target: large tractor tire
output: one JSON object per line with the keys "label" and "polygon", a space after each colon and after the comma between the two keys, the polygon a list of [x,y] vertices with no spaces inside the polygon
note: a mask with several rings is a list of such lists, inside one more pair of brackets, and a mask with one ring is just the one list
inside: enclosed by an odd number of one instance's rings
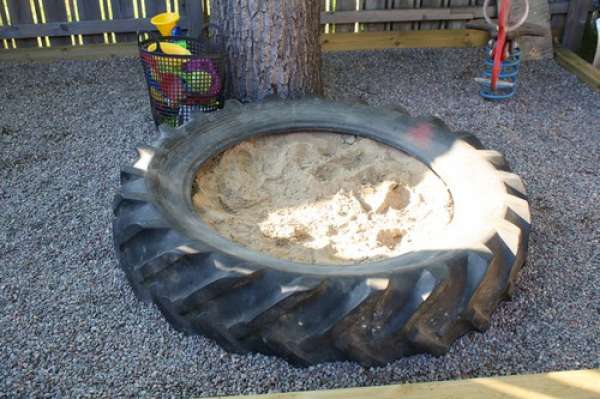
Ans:
{"label": "large tractor tire", "polygon": [[[122,169],[120,191],[114,204],[114,242],[121,266],[139,299],[154,302],[174,328],[188,334],[202,334],[215,340],[227,350],[242,353],[252,351],[284,357],[297,366],[328,361],[352,360],[368,366],[379,365],[416,353],[444,354],[455,339],[473,329],[481,331],[488,329],[491,315],[500,301],[509,298],[518,273],[525,260],[531,216],[522,179],[510,171],[501,153],[484,149],[478,139],[468,133],[454,133],[437,119],[413,119],[395,110],[376,109],[365,105],[346,105],[318,99],[285,102],[276,101],[247,105],[232,102],[216,113],[198,115],[189,123],[177,129],[161,129],[161,138],[151,146],[138,148],[139,157],[133,166]],[[446,230],[422,245],[422,249],[380,261],[347,266],[313,265],[290,262],[251,250],[219,236],[200,219],[192,204],[192,182],[198,167],[215,155],[244,140],[266,134],[282,134],[301,131],[334,132],[366,137],[407,152],[429,166],[447,185],[454,204],[453,218]]]}

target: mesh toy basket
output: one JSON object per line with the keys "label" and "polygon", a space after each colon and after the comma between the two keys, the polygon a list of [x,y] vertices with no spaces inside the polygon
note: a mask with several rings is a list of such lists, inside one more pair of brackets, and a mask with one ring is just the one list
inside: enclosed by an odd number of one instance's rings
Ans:
{"label": "mesh toy basket", "polygon": [[[156,125],[165,124],[176,127],[189,120],[193,112],[210,112],[223,107],[224,101],[223,95],[224,87],[224,58],[219,54],[211,53],[208,48],[203,42],[189,37],[176,36],[170,37],[153,38],[138,42],[140,56],[148,88],[152,114]],[[178,55],[166,54],[161,47],[168,47],[162,43],[171,43],[187,49],[191,55]]]}

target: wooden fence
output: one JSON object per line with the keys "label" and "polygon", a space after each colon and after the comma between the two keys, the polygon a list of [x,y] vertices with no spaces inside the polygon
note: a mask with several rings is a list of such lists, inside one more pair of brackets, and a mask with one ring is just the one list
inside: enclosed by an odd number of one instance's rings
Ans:
{"label": "wooden fence", "polygon": [[166,11],[178,11],[181,16],[181,25],[195,35],[202,29],[203,15],[203,0],[0,0],[0,38],[5,49],[25,47],[47,47],[68,44],[74,46],[96,43],[111,43],[136,41],[136,31],[149,31],[153,29],[149,21],[152,15]]}
{"label": "wooden fence", "polygon": [[[210,0],[0,0],[0,47],[7,49],[26,47],[76,46],[95,43],[107,44],[136,41],[136,32],[153,30],[148,18],[163,11],[178,11],[181,16],[181,25],[193,36],[201,33],[206,19],[205,11]],[[321,22],[325,33],[376,31],[394,31],[444,29],[461,29],[466,21],[482,17],[481,0],[322,0]],[[559,35],[563,29],[569,5],[568,1],[551,2],[552,25],[555,34]],[[489,12],[494,13],[496,8],[491,8]]]}

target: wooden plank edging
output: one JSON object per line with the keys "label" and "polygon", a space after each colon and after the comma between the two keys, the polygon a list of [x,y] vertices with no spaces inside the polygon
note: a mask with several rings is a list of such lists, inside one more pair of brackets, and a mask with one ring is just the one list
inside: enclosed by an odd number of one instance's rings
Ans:
{"label": "wooden plank edging", "polygon": [[321,42],[323,51],[328,52],[363,50],[369,50],[393,48],[460,48],[481,47],[485,45],[489,39],[489,35],[485,32],[467,29],[453,29],[451,30],[394,31],[382,32],[369,32],[357,34],[350,33],[327,35],[322,36]]}
{"label": "wooden plank edging", "polygon": [[555,59],[561,66],[574,74],[583,81],[596,90],[600,90],[600,69],[596,69],[589,63],[568,49],[556,44],[554,47]]}
{"label": "wooden plank edging", "polygon": [[52,62],[64,60],[90,60],[113,57],[118,57],[137,56],[138,52],[137,43],[133,42],[127,43],[105,44],[95,43],[97,44],[87,44],[83,46],[68,46],[44,48],[20,48],[3,51],[0,51],[0,62]]}
{"label": "wooden plank edging", "polygon": [[600,368],[590,370],[574,370],[536,374],[506,376],[445,381],[343,389],[259,395],[219,397],[230,399],[377,399],[526,399],[557,399],[561,398],[578,399],[598,399],[600,395]]}

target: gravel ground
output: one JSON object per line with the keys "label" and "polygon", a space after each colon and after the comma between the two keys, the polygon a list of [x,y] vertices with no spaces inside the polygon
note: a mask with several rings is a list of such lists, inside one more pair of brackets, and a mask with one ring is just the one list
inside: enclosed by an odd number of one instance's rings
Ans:
{"label": "gravel ground", "polygon": [[0,267],[0,396],[171,396],[252,393],[360,386],[554,370],[600,367],[600,208],[600,128],[598,124],[600,96],[550,60],[523,66],[519,96],[505,103],[491,104],[479,98],[474,80],[482,64],[480,50],[397,50],[325,56],[324,73],[331,96],[359,95],[373,105],[401,104],[413,114],[436,114],[453,128],[473,131],[490,147],[502,151],[529,187],[534,224],[528,264],[521,273],[514,301],[501,304],[487,333],[467,333],[442,358],[421,355],[403,359],[382,368],[364,369],[353,363],[332,363],[304,369],[293,368],[281,360],[260,355],[230,355],[203,337],[184,337],[170,328],[155,308],[136,301],[113,255],[110,205],[118,184],[118,166],[132,160],[134,145],[154,137],[141,70],[136,59],[28,64],[0,64]]}

